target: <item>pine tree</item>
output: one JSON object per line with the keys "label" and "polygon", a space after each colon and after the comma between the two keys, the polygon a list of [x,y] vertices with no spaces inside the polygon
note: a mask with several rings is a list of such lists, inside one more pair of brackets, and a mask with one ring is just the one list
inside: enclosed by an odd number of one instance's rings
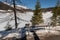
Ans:
{"label": "pine tree", "polygon": [[57,17],[60,16],[60,2],[58,1],[56,6],[55,7],[52,11],[53,12],[52,21],[52,25],[55,26],[56,26],[57,22]]}
{"label": "pine tree", "polygon": [[52,21],[52,25],[55,26],[56,26],[56,23],[57,15],[56,11],[57,7],[56,7],[51,11],[53,12]]}
{"label": "pine tree", "polygon": [[39,0],[37,0],[35,7],[34,14],[31,21],[32,23],[32,25],[37,25],[43,22],[41,9],[40,7],[40,3]]}
{"label": "pine tree", "polygon": [[57,6],[57,19],[58,17],[57,21],[58,19],[58,24],[60,27],[60,1],[58,1]]}

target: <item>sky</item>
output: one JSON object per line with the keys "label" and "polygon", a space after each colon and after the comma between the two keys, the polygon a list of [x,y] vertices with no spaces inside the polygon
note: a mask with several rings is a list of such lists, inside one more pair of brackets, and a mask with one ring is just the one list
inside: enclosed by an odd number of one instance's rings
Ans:
{"label": "sky", "polygon": [[[56,5],[57,1],[58,0],[40,0],[41,9],[42,8],[54,7]],[[28,6],[26,7],[32,8],[30,9],[34,9],[36,2],[36,0],[24,0],[24,4]]]}
{"label": "sky", "polygon": [[[54,7],[56,4],[58,0],[40,0],[41,9],[42,8]],[[28,7],[28,8],[33,9],[34,9],[36,2],[36,0],[21,0],[22,3],[20,3],[21,4]],[[19,1],[18,3],[19,5]],[[2,0],[0,0],[0,1],[1,1]]]}

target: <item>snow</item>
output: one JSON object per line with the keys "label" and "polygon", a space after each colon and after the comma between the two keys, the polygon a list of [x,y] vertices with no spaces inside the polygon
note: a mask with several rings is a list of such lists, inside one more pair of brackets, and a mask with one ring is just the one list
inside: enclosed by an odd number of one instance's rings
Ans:
{"label": "snow", "polygon": [[[47,34],[52,35],[60,35],[60,32],[55,30],[37,30],[36,32],[38,36],[42,36],[49,35]],[[39,34],[40,35],[38,35],[38,34]]]}
{"label": "snow", "polygon": [[[9,20],[9,24],[12,25],[10,26],[14,28],[15,27],[14,14],[13,12],[9,13],[0,13],[0,31],[4,29],[5,30],[4,26],[5,27],[7,24]],[[18,24],[18,28],[21,28],[25,26],[25,24],[31,23],[30,24],[32,23],[30,21],[33,15],[33,12],[30,11],[29,13],[28,11],[23,13],[17,12],[18,21],[17,19],[19,26]],[[50,18],[52,15],[51,11],[46,12],[44,13],[43,11],[42,15],[43,13],[44,24],[48,24],[48,22],[51,22]],[[12,17],[13,20],[11,20]],[[47,17],[46,18],[46,16],[47,16]]]}
{"label": "snow", "polygon": [[44,12],[43,15],[43,19],[50,18],[52,16],[52,12],[50,11],[46,12]]}
{"label": "snow", "polygon": [[51,18],[53,13],[50,11],[46,12],[41,13],[43,14],[44,23],[47,24],[52,21],[51,20],[50,18]]}
{"label": "snow", "polygon": [[[0,29],[1,27],[0,31],[4,29],[4,26],[6,26],[9,20],[10,22],[9,23],[10,25],[14,27],[15,23],[15,21],[13,20],[10,21],[10,19],[13,18],[14,20],[14,14],[12,13],[3,13],[5,14],[0,13],[1,17],[0,15]],[[30,20],[32,17],[33,12],[20,13],[18,11],[17,16],[18,18],[19,16],[20,20],[18,20],[19,26],[18,24],[18,29],[20,26],[20,28],[24,27],[26,23],[30,23]],[[22,22],[22,20],[23,20],[23,21]],[[3,25],[3,26],[2,27],[2,25]]]}
{"label": "snow", "polygon": [[60,26],[57,26],[53,28],[53,30],[57,30],[60,31]]}
{"label": "snow", "polygon": [[2,39],[11,38],[15,37],[18,38],[22,38],[19,36],[22,36],[18,33],[11,33],[9,34]]}
{"label": "snow", "polygon": [[[17,5],[15,6],[21,8],[26,9],[30,9],[25,6],[21,5],[20,5]],[[9,5],[13,7],[14,6],[8,3],[4,2],[2,3]]]}
{"label": "snow", "polygon": [[[26,23],[30,23],[31,24],[30,20],[31,20],[32,16],[33,16],[33,12],[19,13],[19,12],[17,12],[17,17],[19,17],[20,18],[20,20],[18,20],[18,23],[19,23],[18,28],[21,28],[24,27]],[[51,12],[46,12],[46,13],[43,13],[43,19],[44,19],[45,24],[48,24],[48,22],[47,21],[49,21],[50,19],[47,19],[47,18],[50,18],[52,15]],[[15,23],[14,20],[12,20],[10,21],[10,25],[14,27],[14,23]],[[6,18],[6,21],[11,18]],[[7,15],[7,16],[11,14],[4,14]],[[45,16],[48,16],[48,17],[45,17]],[[23,21],[21,19],[23,19]],[[51,15],[49,16],[49,15]],[[46,20],[48,20],[46,21]],[[4,16],[4,15],[3,15]],[[13,16],[13,15],[12,15]],[[2,16],[1,16],[2,17]]]}
{"label": "snow", "polygon": [[[25,6],[21,5],[16,5],[17,10],[18,9],[22,8],[23,9],[30,9]],[[13,7],[13,5],[10,6]]]}
{"label": "snow", "polygon": [[29,9],[27,7],[20,5],[16,5],[16,6],[24,9]]}
{"label": "snow", "polygon": [[[5,27],[7,24],[9,20],[9,24],[14,28],[15,27],[14,14],[13,12],[9,13],[0,13],[1,17],[0,15],[0,31],[5,30]],[[24,27],[26,23],[32,23],[30,21],[33,15],[33,12],[31,12],[21,13],[17,12],[17,17],[19,18],[18,23],[19,23],[18,28],[20,28]],[[12,17],[13,20],[11,20]]]}

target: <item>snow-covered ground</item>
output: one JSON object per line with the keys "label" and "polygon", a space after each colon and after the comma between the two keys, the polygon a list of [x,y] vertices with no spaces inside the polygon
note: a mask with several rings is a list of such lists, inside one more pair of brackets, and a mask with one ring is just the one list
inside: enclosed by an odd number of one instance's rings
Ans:
{"label": "snow-covered ground", "polygon": [[41,13],[43,14],[44,23],[47,24],[52,21],[51,20],[50,18],[52,17],[52,12],[50,11],[46,12]]}
{"label": "snow-covered ground", "polygon": [[[14,14],[12,13],[4,13],[6,14],[2,13],[4,14],[0,13],[1,17],[0,15],[0,31],[4,29],[8,22],[9,20],[9,23],[13,28],[15,24],[14,19]],[[19,26],[18,24],[18,28],[24,27],[26,23],[30,23],[31,17],[32,19],[33,12],[27,12],[25,13],[17,13],[18,21],[17,19]]]}
{"label": "snow-covered ground", "polygon": [[[12,13],[0,13],[0,31],[6,28],[5,27],[7,24],[9,20],[9,23],[13,28],[15,23],[13,19],[12,21],[11,18],[14,19],[14,15],[12,11]],[[33,12],[29,12],[21,13],[17,12],[18,22],[19,26],[18,24],[18,28],[24,27],[26,23],[32,23],[30,21],[33,15]],[[51,12],[52,11],[43,13],[43,17],[45,25],[46,23],[47,25],[49,21],[50,23],[50,19],[48,19],[52,16]],[[46,18],[46,16],[47,16],[47,17]]]}

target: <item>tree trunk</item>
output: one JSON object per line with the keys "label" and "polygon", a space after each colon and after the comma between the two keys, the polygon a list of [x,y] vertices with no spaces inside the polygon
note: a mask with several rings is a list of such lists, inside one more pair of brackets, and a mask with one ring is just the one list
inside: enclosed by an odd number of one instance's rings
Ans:
{"label": "tree trunk", "polygon": [[13,8],[15,20],[15,30],[17,27],[17,21],[16,12],[15,1],[16,0],[13,0],[13,4],[14,10]]}

